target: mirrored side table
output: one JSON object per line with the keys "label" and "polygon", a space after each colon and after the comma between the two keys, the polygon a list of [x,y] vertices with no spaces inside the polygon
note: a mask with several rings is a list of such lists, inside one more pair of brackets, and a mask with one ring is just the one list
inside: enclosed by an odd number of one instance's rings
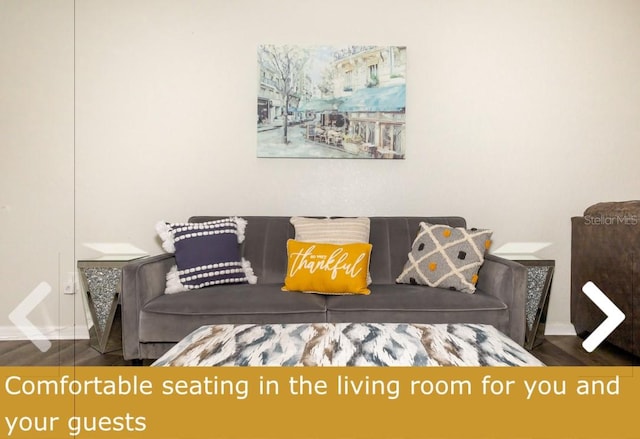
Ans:
{"label": "mirrored side table", "polygon": [[526,321],[524,349],[531,350],[541,344],[544,339],[545,328],[549,303],[549,297],[555,266],[555,260],[523,259],[513,259],[527,268],[527,295],[525,305],[525,315]]}
{"label": "mirrored side table", "polygon": [[90,345],[101,353],[105,353],[120,350],[122,346],[120,306],[120,300],[122,273],[122,267],[131,261],[143,256],[121,255],[111,256],[107,255],[95,259],[79,260],[77,266],[80,275],[82,288],[84,293],[85,305],[90,312],[92,323],[89,329]]}

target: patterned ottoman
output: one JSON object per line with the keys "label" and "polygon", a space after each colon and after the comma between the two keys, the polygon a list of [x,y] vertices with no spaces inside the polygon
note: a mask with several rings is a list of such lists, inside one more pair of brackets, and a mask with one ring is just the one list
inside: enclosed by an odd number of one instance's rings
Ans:
{"label": "patterned ottoman", "polygon": [[217,325],[204,326],[191,333],[155,362],[151,366],[545,366],[541,362],[514,341],[490,325],[474,324],[340,323],[314,323],[310,324],[263,324]]}

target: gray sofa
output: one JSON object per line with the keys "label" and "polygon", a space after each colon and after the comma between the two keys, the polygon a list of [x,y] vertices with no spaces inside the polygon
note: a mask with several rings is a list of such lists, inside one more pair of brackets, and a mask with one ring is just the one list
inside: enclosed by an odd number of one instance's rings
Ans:
{"label": "gray sofa", "polygon": [[[421,221],[458,227],[466,227],[465,219],[457,217],[370,217],[370,241],[373,246],[370,263],[371,295],[328,296],[281,291],[287,267],[286,240],[294,237],[294,230],[287,217],[261,216],[243,216],[248,222],[242,251],[245,258],[250,260],[259,283],[217,286],[170,295],[164,294],[167,273],[175,262],[173,254],[163,254],[134,261],[124,266],[121,301],[124,358],[128,360],[156,359],[196,328],[210,324],[272,323],[360,322],[461,323],[478,323],[491,324],[519,343],[524,344],[525,324],[526,272],[523,265],[488,254],[481,269],[475,295],[431,287],[394,283],[405,263]],[[202,222],[224,217],[192,217],[190,222]]]}

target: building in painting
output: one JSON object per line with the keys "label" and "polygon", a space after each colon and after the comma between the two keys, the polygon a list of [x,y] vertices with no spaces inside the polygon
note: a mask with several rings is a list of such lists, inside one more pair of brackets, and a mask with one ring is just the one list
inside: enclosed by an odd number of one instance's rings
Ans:
{"label": "building in painting", "polygon": [[404,84],[406,75],[406,47],[400,46],[386,46],[382,47],[374,46],[351,46],[351,47],[335,54],[336,59],[334,63],[335,74],[334,87],[334,97],[347,97],[359,89],[366,88],[384,87],[390,85]]}
{"label": "building in painting", "polygon": [[369,47],[353,47],[345,52],[336,54],[334,92],[335,96],[342,101],[337,110],[346,115],[348,121],[345,133],[345,145],[354,144],[377,157],[394,158],[403,158],[405,154],[406,47],[399,46]]}
{"label": "building in painting", "polygon": [[257,108],[257,115],[258,123],[271,123],[276,117],[282,113],[282,102],[281,95],[278,90],[277,78],[275,72],[267,66],[258,63],[258,85]]}
{"label": "building in painting", "polygon": [[312,72],[319,72],[307,66],[314,63],[304,64],[296,74],[291,76],[293,91],[288,97],[288,108],[281,93],[283,88],[275,68],[267,62],[259,62],[258,123],[277,123],[280,116],[287,112],[289,125],[303,123],[306,142],[322,143],[324,147],[339,148],[357,157],[388,158],[405,158],[406,46],[350,46],[330,52],[328,63],[324,61],[327,51],[326,47],[319,48],[304,48],[304,53],[309,57],[322,52],[316,59],[322,59],[325,67],[321,75],[315,75],[315,83],[309,78]]}

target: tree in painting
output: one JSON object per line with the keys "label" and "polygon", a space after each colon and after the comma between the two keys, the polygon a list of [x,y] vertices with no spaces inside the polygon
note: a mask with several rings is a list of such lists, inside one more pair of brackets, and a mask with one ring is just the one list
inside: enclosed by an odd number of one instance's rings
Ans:
{"label": "tree in painting", "polygon": [[290,106],[292,99],[297,93],[301,78],[305,71],[304,67],[308,59],[308,55],[301,47],[285,45],[281,46],[269,45],[260,45],[258,48],[258,59],[261,65],[266,66],[275,73],[276,80],[272,84],[278,91],[282,97],[284,104],[283,116],[284,120],[283,129],[283,140],[286,145],[288,142],[288,115]]}

